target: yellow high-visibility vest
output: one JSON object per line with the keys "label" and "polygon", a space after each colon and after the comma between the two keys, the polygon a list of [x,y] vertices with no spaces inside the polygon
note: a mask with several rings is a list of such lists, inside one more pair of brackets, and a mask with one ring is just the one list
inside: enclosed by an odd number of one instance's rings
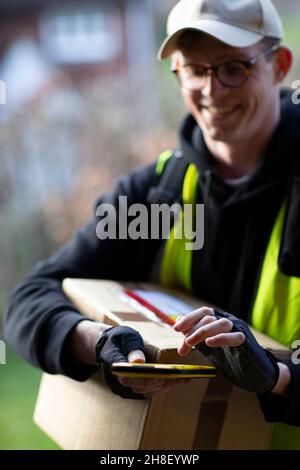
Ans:
{"label": "yellow high-visibility vest", "polygon": [[[287,276],[280,272],[278,266],[278,258],[286,209],[285,203],[280,210],[271,233],[268,245],[265,253],[257,289],[255,294],[251,318],[251,323],[253,327],[290,348],[294,340],[300,339],[300,278]],[[187,241],[184,236],[184,230],[180,231],[183,235],[181,239],[175,238],[176,231],[182,228],[184,214],[183,210],[177,218],[168,239],[165,244],[164,251],[160,266],[160,283],[165,286],[178,286],[190,291],[192,290],[192,257],[193,251],[185,249]],[[271,448],[276,449],[300,449],[300,428],[279,423],[274,426]],[[194,204],[197,200],[197,190],[199,174],[195,165],[189,164],[183,181],[182,194],[182,203]],[[157,173],[161,174],[167,161],[172,155],[172,151],[166,151],[159,157],[156,169]]]}

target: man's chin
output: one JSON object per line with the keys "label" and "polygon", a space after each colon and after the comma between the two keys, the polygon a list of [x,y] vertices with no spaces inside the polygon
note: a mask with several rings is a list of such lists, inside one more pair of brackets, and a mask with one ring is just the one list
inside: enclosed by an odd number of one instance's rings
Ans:
{"label": "man's chin", "polygon": [[230,142],[235,139],[234,138],[234,134],[231,129],[227,129],[217,128],[213,127],[208,129],[204,132],[204,136],[207,136],[210,140],[222,142]]}
{"label": "man's chin", "polygon": [[224,120],[217,123],[207,122],[202,119],[198,119],[198,125],[202,130],[203,134],[211,140],[226,142],[230,142],[234,141],[238,134],[240,133],[238,129],[240,129],[240,123],[235,120],[231,120],[231,122]]}

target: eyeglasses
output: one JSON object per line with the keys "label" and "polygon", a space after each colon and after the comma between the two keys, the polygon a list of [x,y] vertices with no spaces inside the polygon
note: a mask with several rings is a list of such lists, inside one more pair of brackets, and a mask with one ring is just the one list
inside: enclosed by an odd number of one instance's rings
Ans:
{"label": "eyeglasses", "polygon": [[181,87],[193,91],[198,91],[205,85],[207,74],[211,71],[222,85],[231,88],[241,87],[247,80],[253,67],[262,59],[272,54],[279,49],[279,45],[275,45],[256,56],[248,60],[232,60],[223,62],[219,64],[208,67],[206,67],[196,64],[175,65],[177,66],[171,70],[176,76]]}

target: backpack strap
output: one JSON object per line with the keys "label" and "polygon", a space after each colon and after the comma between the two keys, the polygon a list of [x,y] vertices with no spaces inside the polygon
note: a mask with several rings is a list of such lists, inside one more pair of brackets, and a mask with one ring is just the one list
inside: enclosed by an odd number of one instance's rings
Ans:
{"label": "backpack strap", "polygon": [[161,176],[158,186],[150,188],[147,197],[147,202],[151,204],[161,204],[166,203],[169,205],[175,202],[181,202],[182,196],[182,187],[184,178],[189,164],[183,157],[183,153],[179,150],[171,151],[163,152],[159,157],[156,169],[157,173],[162,175]]}

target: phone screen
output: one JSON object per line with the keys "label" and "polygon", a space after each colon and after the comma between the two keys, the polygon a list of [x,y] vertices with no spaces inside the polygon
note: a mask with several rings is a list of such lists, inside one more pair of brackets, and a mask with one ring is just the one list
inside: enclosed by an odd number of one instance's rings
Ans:
{"label": "phone screen", "polygon": [[211,366],[207,366],[175,364],[137,363],[112,363],[111,368],[112,374],[120,377],[139,378],[161,378],[165,379],[196,378],[208,378],[215,377],[217,372],[215,367]]}

